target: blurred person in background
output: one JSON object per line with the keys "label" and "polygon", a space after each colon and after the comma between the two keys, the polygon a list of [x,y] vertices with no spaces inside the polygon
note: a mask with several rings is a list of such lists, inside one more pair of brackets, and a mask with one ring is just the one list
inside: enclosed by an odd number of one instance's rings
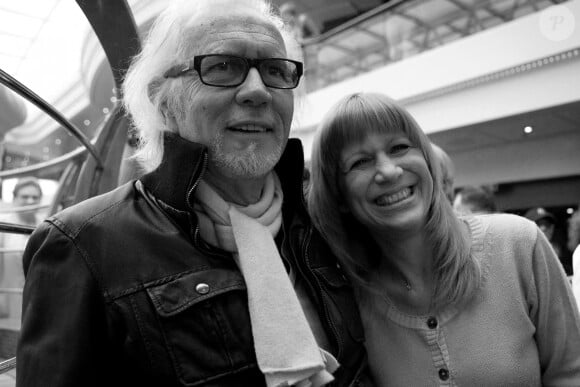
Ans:
{"label": "blurred person in background", "polygon": [[536,207],[528,210],[524,216],[529,219],[535,222],[545,235],[550,242],[551,245],[563,266],[567,274],[572,275],[572,267],[571,263],[565,261],[565,252],[563,247],[556,241],[554,232],[555,230],[556,219],[554,215],[542,207]]}
{"label": "blurred person in background", "polygon": [[453,209],[459,214],[489,214],[497,212],[493,191],[489,187],[481,186],[467,186],[460,189],[455,195],[453,202]]}
{"label": "blurred person in background", "polygon": [[363,322],[370,369],[379,386],[580,386],[580,316],[567,278],[547,239],[534,223],[520,216],[507,214],[456,216],[442,188],[439,165],[428,138],[408,112],[394,101],[381,94],[359,93],[342,98],[324,117],[313,144],[311,162],[311,182],[308,204],[314,221],[336,253],[354,285]]}
{"label": "blurred person in background", "polygon": [[313,37],[319,34],[320,30],[314,21],[305,13],[298,13],[294,2],[290,1],[282,4],[279,8],[280,16],[291,31],[300,44],[304,39]]}
{"label": "blurred person in background", "polygon": [[[24,177],[17,180],[13,190],[13,206],[3,211],[10,211],[0,214],[0,221],[22,225],[35,226],[40,222],[38,209],[43,193],[41,186],[37,178],[33,177]],[[5,232],[1,232],[0,237],[0,246],[1,250],[0,261],[0,289],[21,289],[24,285],[24,277],[22,261],[22,254],[28,240],[28,235]],[[0,293],[0,316],[20,319],[22,302],[22,295],[17,293]]]}
{"label": "blurred person in background", "polygon": [[432,144],[433,150],[439,164],[439,167],[441,171],[442,186],[445,194],[450,203],[452,204],[454,199],[454,185],[455,167],[453,162],[447,153],[439,146],[433,143]]}
{"label": "blurred person in background", "polygon": [[35,177],[30,176],[18,179],[13,189],[13,205],[16,209],[30,207],[26,210],[22,211],[21,210],[14,212],[11,216],[13,223],[23,224],[31,226],[35,226],[40,222],[39,215],[39,210],[37,207],[41,202],[43,196],[43,192],[39,180]]}

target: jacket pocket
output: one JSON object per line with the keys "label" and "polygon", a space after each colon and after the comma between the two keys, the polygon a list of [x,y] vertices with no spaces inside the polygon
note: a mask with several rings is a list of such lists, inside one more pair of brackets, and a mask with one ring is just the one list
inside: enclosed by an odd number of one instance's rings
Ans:
{"label": "jacket pocket", "polygon": [[154,283],[146,285],[148,296],[154,307],[164,343],[170,356],[174,368],[181,383],[188,386],[193,386],[209,384],[213,385],[218,379],[256,366],[250,321],[247,309],[247,299],[245,283],[239,272],[221,268],[215,268],[183,273]]}

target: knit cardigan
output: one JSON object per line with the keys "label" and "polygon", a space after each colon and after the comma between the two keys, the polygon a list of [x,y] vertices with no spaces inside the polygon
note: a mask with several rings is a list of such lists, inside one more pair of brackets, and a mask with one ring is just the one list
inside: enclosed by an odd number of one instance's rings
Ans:
{"label": "knit cardigan", "polygon": [[379,386],[580,386],[580,318],[571,288],[561,265],[549,243],[534,223],[514,215],[500,214],[475,216],[463,218],[470,230],[472,241],[471,254],[481,263],[483,280],[473,299],[460,308],[448,307],[431,316],[414,316],[403,313],[383,298],[377,298],[361,309],[371,370]]}

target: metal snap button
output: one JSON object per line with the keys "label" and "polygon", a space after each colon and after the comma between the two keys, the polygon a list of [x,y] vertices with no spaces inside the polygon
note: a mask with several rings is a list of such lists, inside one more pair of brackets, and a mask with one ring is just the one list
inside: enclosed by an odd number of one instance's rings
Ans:
{"label": "metal snap button", "polygon": [[196,292],[202,295],[209,293],[210,289],[209,285],[205,283],[198,283],[195,288]]}

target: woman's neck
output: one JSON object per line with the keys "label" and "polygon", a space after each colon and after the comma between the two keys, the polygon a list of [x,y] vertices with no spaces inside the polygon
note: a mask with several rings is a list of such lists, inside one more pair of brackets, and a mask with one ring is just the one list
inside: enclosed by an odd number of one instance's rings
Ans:
{"label": "woman's neck", "polygon": [[385,233],[378,235],[373,238],[378,246],[384,261],[389,265],[394,266],[402,271],[416,271],[425,267],[430,267],[432,260],[432,251],[431,244],[426,236],[425,232],[421,232],[406,236],[399,236],[389,239],[385,238]]}
{"label": "woman's neck", "polygon": [[375,238],[382,258],[378,268],[377,275],[380,280],[388,280],[394,283],[398,286],[403,286],[408,290],[412,290],[418,292],[430,293],[433,287],[433,249],[424,232],[393,240]]}

